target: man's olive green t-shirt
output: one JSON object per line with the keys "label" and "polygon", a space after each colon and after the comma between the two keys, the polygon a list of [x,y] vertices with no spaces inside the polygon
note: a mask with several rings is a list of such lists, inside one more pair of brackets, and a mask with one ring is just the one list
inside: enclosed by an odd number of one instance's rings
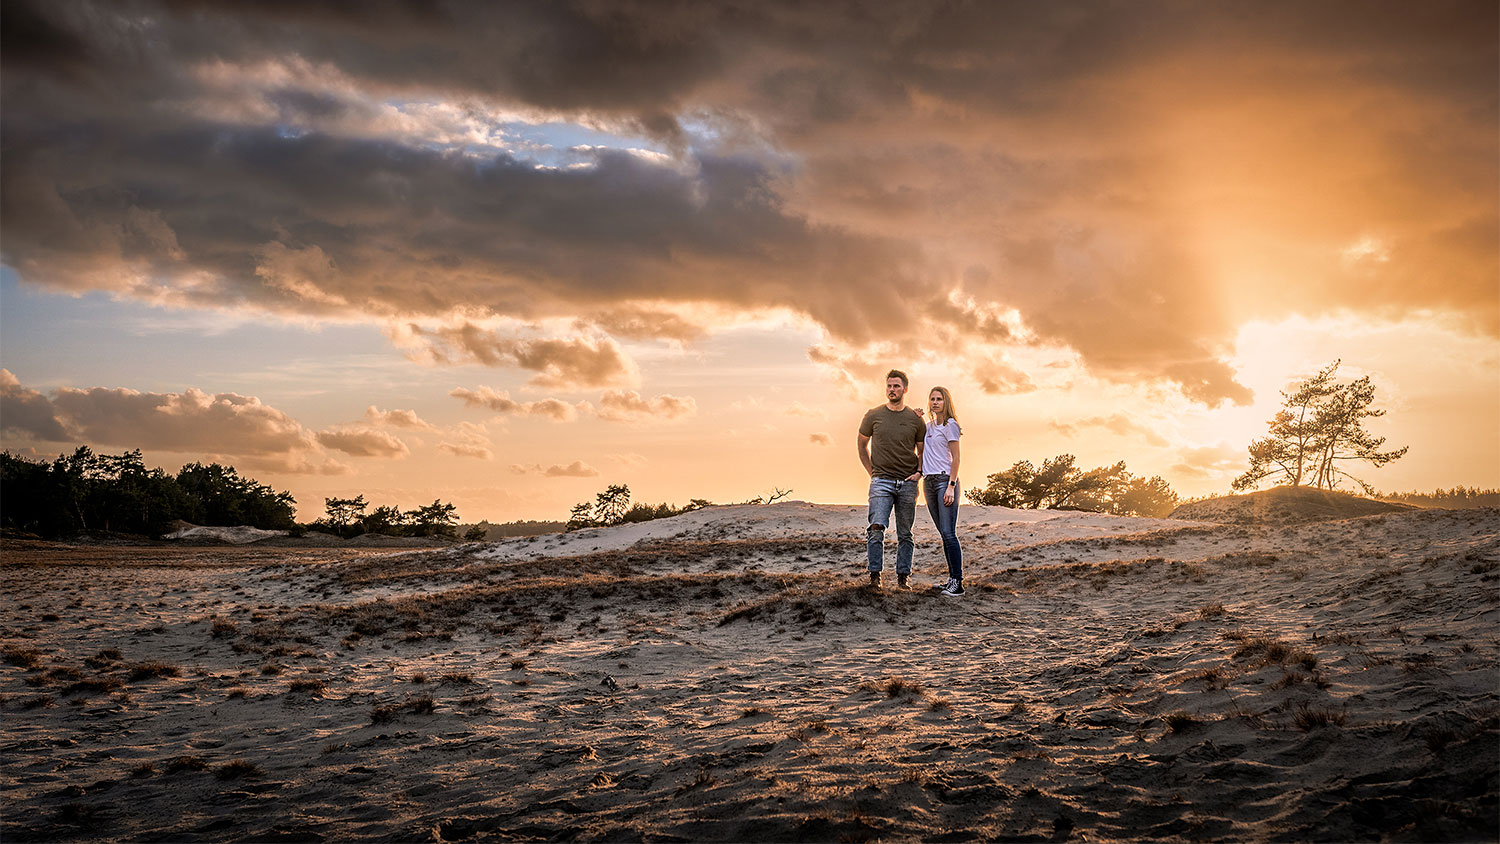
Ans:
{"label": "man's olive green t-shirt", "polygon": [[925,434],[925,422],[911,407],[895,412],[883,405],[869,410],[863,418],[859,428],[860,435],[871,437],[870,452],[875,477],[899,480],[909,477],[918,471],[920,464],[914,448],[923,442]]}

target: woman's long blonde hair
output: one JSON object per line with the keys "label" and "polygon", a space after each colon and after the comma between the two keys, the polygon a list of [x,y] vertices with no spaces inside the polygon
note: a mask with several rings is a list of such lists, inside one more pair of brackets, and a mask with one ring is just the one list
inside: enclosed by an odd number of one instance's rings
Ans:
{"label": "woman's long blonde hair", "polygon": [[943,410],[941,413],[942,419],[937,418],[940,414],[934,414],[934,423],[940,425],[945,425],[948,420],[958,421],[950,392],[946,387],[940,386],[936,386],[929,391],[929,405],[931,392],[939,392],[943,398]]}

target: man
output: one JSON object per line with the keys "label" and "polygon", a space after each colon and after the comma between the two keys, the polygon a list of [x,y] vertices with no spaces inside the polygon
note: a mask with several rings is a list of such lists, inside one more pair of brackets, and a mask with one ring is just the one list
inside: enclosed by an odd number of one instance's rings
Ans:
{"label": "man", "polygon": [[903,589],[908,587],[914,548],[912,533],[925,429],[924,420],[918,412],[904,406],[904,395],[908,388],[908,377],[900,370],[891,370],[886,377],[886,404],[869,410],[863,418],[858,431],[858,449],[860,461],[870,476],[867,540],[869,582],[872,587],[879,587],[883,565],[883,544],[885,531],[894,510],[898,541],[896,560],[897,586]]}

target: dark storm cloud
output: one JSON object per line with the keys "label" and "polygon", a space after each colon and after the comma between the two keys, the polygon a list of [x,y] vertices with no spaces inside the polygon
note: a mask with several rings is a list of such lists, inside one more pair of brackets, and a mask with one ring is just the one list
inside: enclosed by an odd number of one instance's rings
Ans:
{"label": "dark storm cloud", "polygon": [[[1447,309],[1496,332],[1497,14],[1493,3],[625,3],[175,3],[10,2],[4,5],[3,256],[28,282],[75,290],[103,288],[177,305],[246,305],[294,314],[446,319],[458,311],[526,320],[599,313],[592,326],[620,337],[692,340],[698,328],[640,302],[797,309],[851,348],[881,341],[931,351],[1020,341],[993,308],[1014,308],[1037,342],[1067,345],[1108,378],[1165,378],[1205,404],[1249,399],[1222,359],[1243,320],[1295,311]],[[580,167],[543,168],[513,151],[469,146],[462,127],[508,109],[648,134],[674,152],[670,161],[616,150],[584,150]],[[456,356],[526,367],[511,338],[479,346],[437,333],[426,337]],[[969,363],[991,391],[1027,389],[1024,373],[982,374],[993,352],[977,350]],[[451,103],[442,118],[396,112],[392,101]],[[629,372],[624,357],[584,372],[598,386]],[[1380,243],[1376,259],[1341,253],[1364,236]],[[533,368],[558,385],[573,374]]]}

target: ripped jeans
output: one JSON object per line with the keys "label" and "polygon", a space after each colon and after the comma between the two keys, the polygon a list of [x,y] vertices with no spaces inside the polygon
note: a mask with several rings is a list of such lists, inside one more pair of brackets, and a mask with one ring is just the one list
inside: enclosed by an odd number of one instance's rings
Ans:
{"label": "ripped jeans", "polygon": [[914,546],[912,534],[918,486],[917,480],[897,480],[875,477],[870,482],[867,537],[868,567],[869,572],[880,572],[883,568],[883,545],[885,532],[894,509],[897,537],[896,572],[900,575],[909,575],[912,569]]}

